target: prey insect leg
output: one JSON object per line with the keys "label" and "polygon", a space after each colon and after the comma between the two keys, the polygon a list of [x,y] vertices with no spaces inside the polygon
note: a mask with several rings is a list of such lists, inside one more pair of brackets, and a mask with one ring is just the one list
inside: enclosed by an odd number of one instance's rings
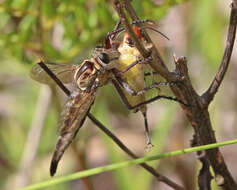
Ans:
{"label": "prey insect leg", "polygon": [[[106,49],[112,48],[112,43],[113,45],[112,41],[114,41],[114,39],[116,36],[117,32],[108,32],[105,38],[105,45]],[[116,24],[113,30],[114,31],[120,30],[119,29],[120,24],[121,26],[121,20],[119,19]]]}

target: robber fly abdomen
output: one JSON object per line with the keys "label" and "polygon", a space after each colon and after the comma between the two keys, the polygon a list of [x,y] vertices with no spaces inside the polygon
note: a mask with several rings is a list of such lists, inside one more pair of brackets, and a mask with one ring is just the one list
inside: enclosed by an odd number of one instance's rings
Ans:
{"label": "robber fly abdomen", "polygon": [[90,108],[94,101],[95,97],[95,91],[92,91],[88,93],[81,92],[83,93],[73,93],[67,102],[64,107],[64,109],[60,116],[60,118],[59,125],[61,129],[60,132],[60,136],[58,140],[54,154],[51,162],[50,171],[51,176],[53,176],[56,171],[58,163],[62,156],[64,152],[71,143],[72,141],[75,137],[79,129],[80,129],[84,122],[87,114],[89,112]]}

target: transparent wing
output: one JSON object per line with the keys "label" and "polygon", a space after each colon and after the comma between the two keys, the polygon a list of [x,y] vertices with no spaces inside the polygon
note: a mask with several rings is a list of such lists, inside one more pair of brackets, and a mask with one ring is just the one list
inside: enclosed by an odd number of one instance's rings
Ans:
{"label": "transparent wing", "polygon": [[68,132],[73,132],[77,130],[76,128],[78,128],[81,122],[86,115],[94,100],[94,94],[91,93],[93,92],[88,93],[84,92],[73,92],[71,96],[64,105],[61,113],[60,116],[58,124],[58,127],[60,134],[61,135]]}
{"label": "transparent wing", "polygon": [[[73,79],[74,74],[76,67],[76,65],[69,64],[55,63],[45,63],[50,70],[64,83],[71,83]],[[50,84],[55,84],[55,83],[51,77],[41,68],[39,64],[37,64],[33,66],[30,73],[31,78],[41,83]]]}

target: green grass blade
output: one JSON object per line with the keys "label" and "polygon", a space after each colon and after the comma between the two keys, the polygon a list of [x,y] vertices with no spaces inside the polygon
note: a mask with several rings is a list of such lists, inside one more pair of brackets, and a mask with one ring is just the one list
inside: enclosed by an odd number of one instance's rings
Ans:
{"label": "green grass blade", "polygon": [[111,171],[117,169],[143,163],[145,162],[157,160],[162,158],[166,158],[174,156],[181,155],[188,153],[190,153],[203,150],[211,149],[223,146],[237,143],[237,139],[233,140],[223,142],[206,145],[190,148],[188,148],[171,152],[160,154],[155,155],[132,160],[113,164],[101,167],[99,167],[80,172],[65,176],[49,180],[23,188],[22,190],[33,190],[43,188],[57,184],[68,181],[74,180],[80,178],[89,176],[97,174],[108,171]]}

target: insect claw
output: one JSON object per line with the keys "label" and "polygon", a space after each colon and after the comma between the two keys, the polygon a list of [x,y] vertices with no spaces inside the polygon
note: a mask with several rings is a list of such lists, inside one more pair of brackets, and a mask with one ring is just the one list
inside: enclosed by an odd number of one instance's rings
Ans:
{"label": "insect claw", "polygon": [[154,145],[150,142],[148,142],[145,149],[146,152],[150,152],[151,149]]}

